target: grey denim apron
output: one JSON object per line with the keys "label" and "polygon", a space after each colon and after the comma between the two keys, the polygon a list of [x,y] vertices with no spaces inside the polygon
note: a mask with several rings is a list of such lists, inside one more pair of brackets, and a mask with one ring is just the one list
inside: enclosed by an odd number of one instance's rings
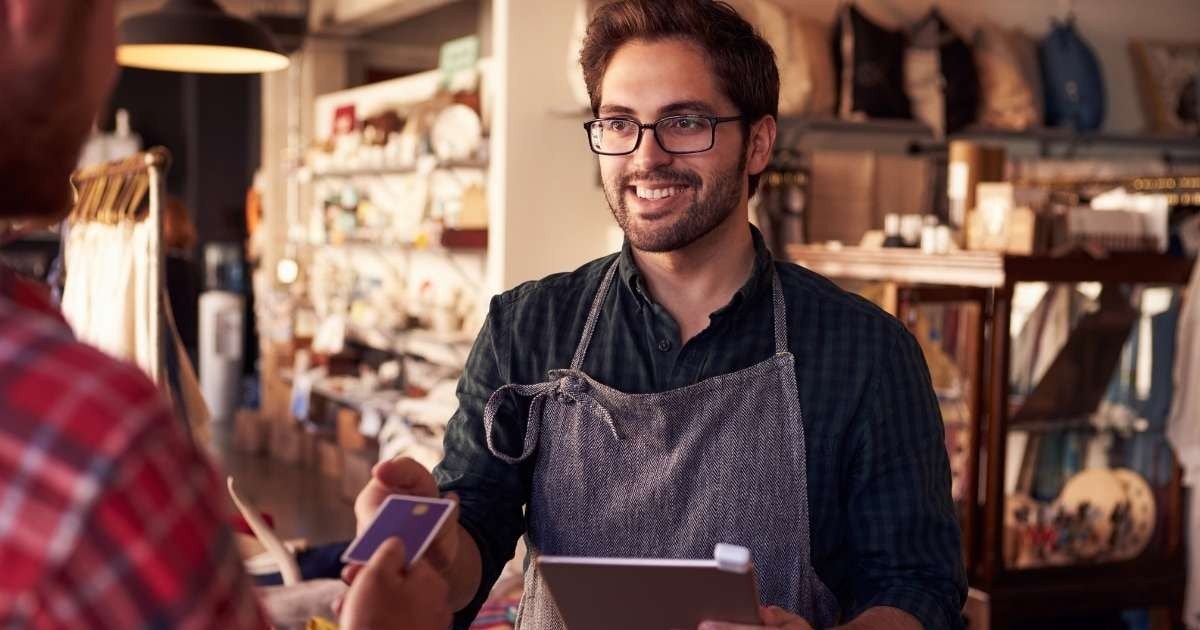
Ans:
{"label": "grey denim apron", "polygon": [[[596,295],[570,369],[550,371],[548,382],[532,385],[506,385],[491,395],[484,412],[485,432],[491,453],[512,465],[537,454],[527,515],[529,554],[614,557],[711,558],[715,544],[724,542],[748,547],[757,569],[761,603],[777,605],[804,617],[816,628],[834,625],[839,617],[838,603],[811,567],[804,435],[792,354],[788,352],[785,304],[777,273],[773,279],[775,354],[761,363],[681,388],[652,394],[627,394],[602,384],[581,371],[584,358],[617,266],[614,260]],[[526,630],[558,630],[565,627],[534,562],[529,563],[516,627]],[[492,439],[496,413],[506,391],[532,397],[522,454],[515,457],[498,451]]]}

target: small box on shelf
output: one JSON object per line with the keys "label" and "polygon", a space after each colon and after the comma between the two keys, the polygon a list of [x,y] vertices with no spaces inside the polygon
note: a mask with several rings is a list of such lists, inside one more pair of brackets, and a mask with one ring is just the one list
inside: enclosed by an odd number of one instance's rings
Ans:
{"label": "small box on shelf", "polygon": [[488,242],[488,230],[484,228],[472,228],[466,229],[444,228],[441,233],[440,246],[449,249],[486,249]]}

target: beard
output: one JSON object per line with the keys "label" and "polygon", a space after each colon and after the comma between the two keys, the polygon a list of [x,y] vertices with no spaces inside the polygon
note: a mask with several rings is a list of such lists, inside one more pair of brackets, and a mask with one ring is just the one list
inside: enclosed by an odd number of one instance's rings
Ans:
{"label": "beard", "polygon": [[22,116],[23,120],[11,120],[0,123],[0,133],[5,145],[0,150],[0,219],[40,219],[50,222],[63,218],[70,211],[73,201],[69,178],[75,168],[80,149],[88,133],[89,125],[69,124],[76,121],[63,121],[56,115],[46,116],[30,114]]}
{"label": "beard", "polygon": [[[743,150],[736,167],[719,173],[706,183],[695,172],[665,168],[625,174],[605,183],[605,196],[615,219],[631,246],[641,251],[658,253],[680,250],[706,235],[727,219],[738,205],[742,185],[746,180],[746,156]],[[630,184],[634,180],[667,181],[685,184],[692,195],[692,202],[672,223],[664,225],[643,225],[631,218],[625,196]]]}

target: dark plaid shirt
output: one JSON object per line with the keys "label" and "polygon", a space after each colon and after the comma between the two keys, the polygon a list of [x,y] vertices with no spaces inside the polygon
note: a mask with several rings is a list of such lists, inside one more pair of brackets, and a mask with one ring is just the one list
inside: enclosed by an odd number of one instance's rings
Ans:
{"label": "dark plaid shirt", "polygon": [[[520,466],[509,465],[490,454],[484,438],[483,409],[491,393],[506,383],[530,384],[545,381],[549,370],[569,367],[593,298],[609,264],[619,255],[619,280],[608,294],[583,367],[594,379],[629,393],[649,393],[678,388],[753,365],[774,354],[770,265],[778,271],[786,299],[790,350],[794,355],[805,431],[813,566],[840,601],[846,620],[871,606],[892,606],[910,612],[928,628],[959,628],[966,586],[939,409],[919,346],[900,323],[873,305],[796,265],[773,261],[759,233],[752,228],[757,255],[752,276],[727,305],[710,315],[710,326],[681,347],[679,329],[667,311],[649,297],[629,250],[588,263],[575,271],[524,284],[494,298],[459,385],[460,406],[447,429],[444,461],[435,472],[443,490],[457,492],[461,501],[461,521],[480,546],[484,580],[477,600],[458,616],[459,626],[473,616],[527,527],[523,511],[529,497],[534,457]],[[511,400],[497,417],[496,442],[502,453],[521,453],[527,406]]]}

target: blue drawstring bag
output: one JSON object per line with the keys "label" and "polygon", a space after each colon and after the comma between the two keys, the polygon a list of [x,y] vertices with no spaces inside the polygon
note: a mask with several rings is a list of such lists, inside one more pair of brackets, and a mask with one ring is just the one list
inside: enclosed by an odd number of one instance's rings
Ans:
{"label": "blue drawstring bag", "polygon": [[1049,33],[1039,44],[1039,52],[1044,88],[1046,125],[1054,127],[1066,127],[1081,131],[1091,131],[1101,127],[1106,113],[1106,96],[1101,69],[1095,53],[1077,32],[1072,18],[1063,22],[1055,21]]}

